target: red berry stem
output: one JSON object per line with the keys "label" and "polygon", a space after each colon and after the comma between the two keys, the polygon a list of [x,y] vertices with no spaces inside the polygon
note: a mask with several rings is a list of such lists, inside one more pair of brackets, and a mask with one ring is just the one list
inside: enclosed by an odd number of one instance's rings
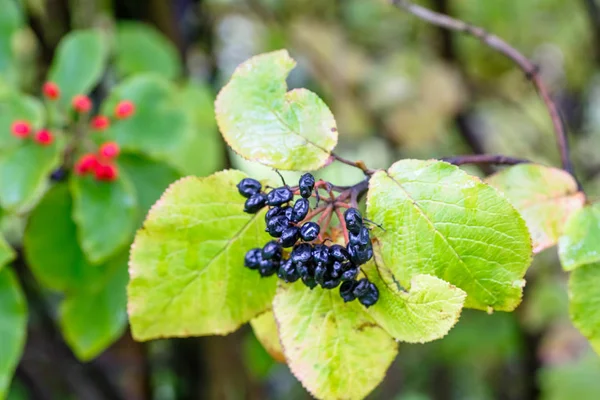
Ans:
{"label": "red berry stem", "polygon": [[336,206],[334,206],[336,215],[337,215],[344,237],[345,243],[349,243],[349,236],[345,220],[343,216],[340,208]]}

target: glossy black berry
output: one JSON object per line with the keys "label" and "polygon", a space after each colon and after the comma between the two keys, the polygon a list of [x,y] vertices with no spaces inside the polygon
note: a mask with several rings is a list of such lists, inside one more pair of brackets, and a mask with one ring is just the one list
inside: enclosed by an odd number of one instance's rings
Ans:
{"label": "glossy black berry", "polygon": [[297,281],[300,277],[300,276],[292,262],[290,258],[284,262],[281,263],[278,273],[278,277],[289,283]]}
{"label": "glossy black berry", "polygon": [[247,268],[254,269],[258,269],[260,265],[260,262],[262,259],[261,249],[257,248],[249,250],[246,254],[244,260],[244,264]]}
{"label": "glossy black berry", "polygon": [[280,238],[281,244],[284,248],[288,248],[293,246],[297,241],[300,235],[300,231],[298,227],[293,226],[284,230]]}
{"label": "glossy black berry", "polygon": [[341,277],[342,281],[353,281],[357,277],[359,270],[359,268],[355,266],[352,266],[343,272]]}
{"label": "glossy black berry", "polygon": [[253,214],[257,212],[265,206],[267,198],[266,194],[259,192],[251,195],[246,201],[244,207],[244,212]]}
{"label": "glossy black berry", "polygon": [[263,188],[260,182],[254,179],[250,178],[245,178],[236,185],[240,194],[245,197],[248,198],[257,193]]}
{"label": "glossy black berry", "polygon": [[302,225],[302,226],[300,230],[300,236],[303,240],[308,242],[311,241],[315,240],[318,236],[320,231],[320,228],[318,224],[314,222],[307,222]]}
{"label": "glossy black berry", "polygon": [[362,278],[364,279],[359,280],[353,290],[353,292],[354,296],[358,298],[365,295],[369,292],[370,288],[370,283],[367,278]]}
{"label": "glossy black berry", "polygon": [[284,206],[286,207],[283,207],[283,216],[284,214],[286,218],[291,221],[292,220],[293,208],[288,206]]}
{"label": "glossy black berry", "polygon": [[301,243],[296,245],[292,251],[290,257],[294,263],[306,263],[310,261],[312,257],[312,248],[309,244],[305,243]]}
{"label": "glossy black berry", "polygon": [[317,284],[313,276],[308,275],[306,276],[302,276],[301,278],[304,284],[311,289],[312,289],[317,286]]}
{"label": "glossy black berry", "polygon": [[352,244],[348,246],[348,250],[352,262],[358,265],[362,265],[371,259],[373,256],[372,244],[368,244],[367,246],[352,245]]}
{"label": "glossy black berry", "polygon": [[324,263],[320,263],[315,267],[314,278],[315,280],[318,284],[323,285],[325,281],[327,273],[327,267]]}
{"label": "glossy black berry", "polygon": [[338,261],[334,261],[331,266],[330,270],[330,274],[332,278],[337,279],[337,278],[341,278],[344,268],[342,263]]}
{"label": "glossy black berry", "polygon": [[314,276],[314,272],[311,267],[309,263],[308,263],[299,262],[295,263],[296,270],[300,277]]}
{"label": "glossy black berry", "polygon": [[283,211],[281,207],[273,207],[269,209],[265,215],[265,222],[267,222],[274,217],[282,213]]}
{"label": "glossy black berry", "polygon": [[321,244],[316,244],[318,245],[315,245],[312,251],[312,256],[315,263],[322,263],[326,264],[329,263],[330,255],[329,247],[325,245]]}
{"label": "glossy black berry", "polygon": [[273,275],[279,268],[279,262],[272,260],[266,260],[264,259],[260,261],[259,272],[262,277],[267,277]]}
{"label": "glossy black berry", "polygon": [[350,260],[350,256],[348,252],[343,246],[335,244],[330,247],[330,256],[335,260],[341,262],[346,262]]}
{"label": "glossy black berry", "polygon": [[369,244],[370,244],[370,240],[369,231],[366,227],[362,226],[364,227],[360,228],[359,233],[355,234],[351,232],[349,234],[349,243],[354,245],[365,246]]}
{"label": "glossy black berry", "polygon": [[371,282],[369,282],[367,292],[361,296],[357,296],[360,303],[367,307],[369,307],[373,305],[378,301],[379,297],[379,292],[376,286]]}
{"label": "glossy black berry", "polygon": [[341,284],[340,289],[340,295],[344,301],[345,302],[353,301],[356,297],[353,293],[355,287],[357,283],[356,281],[346,281]]}
{"label": "glossy black berry", "polygon": [[348,231],[354,234],[359,234],[360,230],[363,226],[362,216],[358,210],[354,208],[348,208],[344,214],[344,218]]}
{"label": "glossy black berry", "polygon": [[267,196],[267,204],[271,206],[279,206],[292,200],[293,198],[293,193],[288,186],[276,188],[269,192]]}
{"label": "glossy black berry", "polygon": [[266,231],[273,237],[280,237],[285,230],[289,227],[289,220],[283,215],[278,215],[268,220]]}
{"label": "glossy black berry", "polygon": [[278,242],[274,241],[270,241],[263,247],[262,252],[261,254],[263,259],[268,260],[281,260],[282,250],[281,246]]}
{"label": "glossy black berry", "polygon": [[293,209],[291,216],[291,220],[296,223],[301,221],[307,216],[310,206],[309,202],[306,198],[302,198],[297,200],[294,204]]}
{"label": "glossy black berry", "polygon": [[341,279],[339,278],[331,278],[329,279],[324,281],[323,284],[321,284],[322,287],[326,289],[332,289],[336,287],[341,283]]}
{"label": "glossy black berry", "polygon": [[314,188],[315,183],[315,179],[313,175],[309,173],[305,173],[307,174],[302,175],[299,181],[299,185],[300,195],[304,198],[309,198],[311,195]]}

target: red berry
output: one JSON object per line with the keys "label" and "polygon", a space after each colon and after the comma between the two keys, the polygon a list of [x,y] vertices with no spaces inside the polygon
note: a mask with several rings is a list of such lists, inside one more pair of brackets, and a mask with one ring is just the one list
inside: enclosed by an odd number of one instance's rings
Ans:
{"label": "red berry", "polygon": [[44,129],[37,131],[34,137],[34,140],[41,145],[44,146],[50,145],[53,142],[54,138],[53,134],[49,131],[45,129]]}
{"label": "red berry", "polygon": [[132,102],[127,100],[122,100],[124,101],[119,102],[115,108],[115,114],[118,119],[125,119],[130,117],[134,114],[135,110],[135,106]]}
{"label": "red berry", "polygon": [[31,128],[30,124],[26,121],[20,120],[12,122],[11,131],[14,136],[20,138],[26,138],[31,132]]}
{"label": "red berry", "polygon": [[113,142],[109,142],[102,144],[99,151],[100,155],[105,158],[110,159],[114,158],[118,156],[120,152],[120,149],[117,143]]}
{"label": "red berry", "polygon": [[53,82],[47,82],[43,84],[42,90],[44,94],[48,99],[55,100],[59,98],[60,96],[60,90],[58,86]]}
{"label": "red berry", "polygon": [[76,162],[75,167],[75,172],[79,175],[84,175],[93,171],[94,171],[99,163],[96,155],[91,153],[87,153],[80,157],[80,159]]}
{"label": "red berry", "polygon": [[92,129],[99,131],[102,131],[106,129],[110,126],[110,122],[109,118],[105,116],[100,115],[95,117],[91,120],[91,125]]}
{"label": "red berry", "polygon": [[95,174],[95,178],[99,181],[115,181],[118,177],[118,170],[116,166],[112,164],[106,163],[98,163],[95,168],[94,172]]}
{"label": "red berry", "polygon": [[82,95],[77,95],[73,97],[72,101],[72,105],[75,110],[80,113],[85,113],[89,112],[92,108],[92,102],[89,97]]}

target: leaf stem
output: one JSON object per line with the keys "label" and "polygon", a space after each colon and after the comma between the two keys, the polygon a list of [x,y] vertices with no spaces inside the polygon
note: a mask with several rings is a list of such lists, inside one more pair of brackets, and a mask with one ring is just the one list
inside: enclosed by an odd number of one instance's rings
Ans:
{"label": "leaf stem", "polygon": [[344,164],[348,165],[361,169],[365,175],[372,175],[375,171],[368,168],[365,163],[361,160],[354,162],[347,159],[343,158],[332,152],[331,155],[332,158]]}
{"label": "leaf stem", "polygon": [[478,39],[487,46],[503,55],[513,61],[525,74],[528,79],[532,82],[545,104],[553,124],[556,139],[561,158],[562,168],[575,177],[572,163],[569,153],[569,147],[565,128],[556,105],[551,96],[539,73],[539,68],[531,61],[521,53],[498,36],[491,34],[479,27],[471,25],[461,20],[453,18],[443,14],[435,12],[406,0],[391,0],[391,4],[408,12],[420,19],[437,26],[447,29],[468,34]]}

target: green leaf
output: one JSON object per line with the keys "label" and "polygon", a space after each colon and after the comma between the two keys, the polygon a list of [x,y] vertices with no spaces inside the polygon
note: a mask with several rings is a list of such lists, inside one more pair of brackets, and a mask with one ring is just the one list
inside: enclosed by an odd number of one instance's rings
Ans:
{"label": "green leaf", "polygon": [[414,276],[421,274],[435,275],[467,292],[466,307],[487,310],[511,311],[520,303],[524,284],[524,275],[531,261],[531,243],[525,222],[509,202],[494,189],[462,171],[457,167],[438,161],[403,160],[396,163],[387,171],[378,171],[371,178],[367,203],[368,217],[386,230],[374,229],[373,234],[379,243],[382,261],[392,272],[401,285],[407,287]]}
{"label": "green leaf", "polygon": [[20,9],[16,2],[12,0],[0,0],[0,8],[2,11],[0,14],[0,76],[7,79],[8,82],[14,81],[18,72],[14,62],[13,42],[14,36],[23,26],[23,17]]}
{"label": "green leaf", "polygon": [[38,100],[33,97],[16,92],[10,91],[0,96],[0,152],[4,153],[22,145],[22,139],[16,138],[11,132],[11,127],[14,121],[19,120],[24,120],[29,122],[34,130],[40,129],[45,122],[45,118],[43,106]]}
{"label": "green leaf", "polygon": [[94,281],[83,287],[68,294],[61,304],[59,322],[66,341],[79,359],[83,361],[87,361],[92,359],[102,352],[117,339],[121,336],[127,325],[126,300],[126,287],[128,278],[127,269],[127,256],[124,254],[105,265],[91,268],[102,270],[103,274]]}
{"label": "green leaf", "polygon": [[62,141],[59,136],[50,146],[41,146],[31,140],[23,141],[21,145],[0,155],[0,205],[5,209],[15,213],[26,210],[34,204],[48,187],[50,173],[60,165],[62,145]]}
{"label": "green leaf", "polygon": [[8,268],[3,268],[0,272],[0,380],[0,399],[5,397],[9,388],[13,375],[18,363],[25,344],[27,319],[27,306],[24,294],[22,292],[14,273]]}
{"label": "green leaf", "polygon": [[5,265],[14,259],[16,255],[14,251],[4,238],[4,237],[0,236],[0,269],[2,269],[4,265]]}
{"label": "green leaf", "polygon": [[137,206],[134,187],[127,177],[123,176],[112,182],[99,182],[90,177],[83,177],[73,176],[70,180],[70,189],[74,200],[73,217],[78,229],[78,240],[88,260],[94,264],[102,263],[129,244],[134,233],[137,216]]}
{"label": "green leaf", "polygon": [[276,285],[276,277],[261,278],[259,274],[244,267],[243,262],[245,252],[252,248],[261,247],[270,239],[265,232],[264,211],[252,216],[243,212],[244,198],[237,193],[236,184],[246,176],[239,171],[228,170],[203,178],[188,177],[174,183],[150,211],[143,227],[137,234],[130,255],[130,281],[128,291],[128,309],[133,335],[138,340],[147,340],[159,337],[225,334],[232,332],[244,323],[270,308]]}
{"label": "green leaf", "polygon": [[133,152],[140,152],[158,160],[171,161],[171,153],[185,142],[188,126],[185,112],[178,104],[177,92],[172,83],[158,76],[152,75],[140,75],[129,79],[123,82],[112,91],[108,99],[103,103],[102,108],[104,114],[111,115],[116,104],[122,100],[132,101],[136,107],[135,114],[130,118],[114,122],[106,135],[117,141],[123,150]]}
{"label": "green leaf", "polygon": [[562,170],[533,164],[521,164],[503,170],[487,178],[486,182],[503,193],[521,214],[527,223],[532,239],[534,253],[538,253],[545,249],[555,245],[563,231],[565,223],[572,214],[583,206],[585,202],[585,195],[578,190],[576,181],[570,174]]}
{"label": "green leaf", "polygon": [[177,50],[173,44],[157,30],[149,25],[133,22],[121,22],[117,27],[115,46],[116,44],[115,66],[118,72],[123,76],[127,76],[139,73],[150,72],[156,73],[168,79],[173,79],[179,76],[182,69]]}
{"label": "green leaf", "polygon": [[71,32],[64,37],[59,44],[49,72],[48,79],[58,85],[61,91],[59,105],[65,108],[69,106],[73,97],[78,94],[86,94],[97,84],[103,74],[108,54],[108,47],[102,32],[95,30],[80,30]]}
{"label": "green leaf", "polygon": [[179,103],[183,111],[187,114],[188,126],[184,140],[174,149],[170,157],[171,163],[185,175],[206,176],[222,168],[225,160],[225,150],[223,141],[217,129],[214,111],[214,96],[209,87],[198,82],[188,82],[179,93]]}
{"label": "green leaf", "polygon": [[378,324],[397,340],[412,343],[422,343],[438,339],[446,335],[458,320],[467,294],[462,290],[436,277],[428,275],[415,275],[405,290],[398,285],[388,268],[382,265],[382,261],[378,259],[377,263],[371,262],[361,267],[368,279],[376,285],[380,294],[378,302],[367,310],[368,312]]}
{"label": "green leaf", "polygon": [[562,266],[566,271],[570,271],[580,266],[592,263],[600,262],[600,203],[596,203],[579,210],[573,214],[566,224],[563,235],[559,240],[559,255]]}
{"label": "green leaf", "polygon": [[314,170],[326,164],[337,141],[337,131],[335,119],[325,103],[315,94],[305,89],[295,89],[288,92],[285,80],[295,63],[286,50],[281,50],[256,56],[241,64],[234,73],[230,81],[220,92],[215,103],[217,120],[221,132],[227,142],[235,151],[246,159],[284,170]]}
{"label": "green leaf", "polygon": [[318,287],[312,290],[299,283],[290,285],[281,285],[278,289],[273,304],[273,311],[278,324],[281,343],[291,371],[314,397],[322,399],[362,399],[372,391],[383,378],[387,369],[397,354],[397,346],[394,340],[369,316],[364,307],[357,302],[344,303],[337,290],[325,290]]}
{"label": "green leaf", "polygon": [[574,270],[571,274],[569,280],[569,289],[570,303],[569,310],[573,323],[590,342],[595,351],[600,354],[600,289],[600,263],[595,263],[582,266]]}
{"label": "green leaf", "polygon": [[275,318],[272,311],[268,311],[249,321],[249,322],[257,339],[271,356],[276,361],[284,363],[285,361],[285,357],[280,342]]}
{"label": "green leaf", "polygon": [[52,188],[33,211],[28,220],[24,235],[24,251],[27,262],[36,279],[46,287],[60,292],[71,291],[78,289],[87,282],[92,282],[102,276],[103,272],[100,267],[89,265],[77,241],[77,233],[76,226],[72,218],[73,208],[73,202],[66,183],[60,183]]}
{"label": "green leaf", "polygon": [[141,226],[142,222],[151,206],[157,201],[168,186],[180,177],[179,173],[166,164],[159,162],[150,160],[142,156],[133,154],[120,154],[118,161],[119,167],[134,185],[137,199],[139,220],[137,226]]}

